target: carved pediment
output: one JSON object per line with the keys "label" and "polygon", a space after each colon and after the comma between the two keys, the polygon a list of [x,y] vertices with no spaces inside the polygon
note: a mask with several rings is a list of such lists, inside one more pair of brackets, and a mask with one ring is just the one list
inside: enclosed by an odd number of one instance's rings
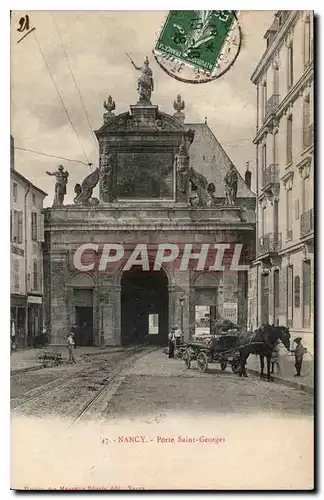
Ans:
{"label": "carved pediment", "polygon": [[138,107],[135,113],[123,113],[116,116],[111,116],[107,122],[95,133],[99,135],[111,134],[113,132],[118,132],[122,131],[127,132],[148,131],[182,131],[187,129],[178,119],[164,113],[152,109],[143,107],[142,110]]}

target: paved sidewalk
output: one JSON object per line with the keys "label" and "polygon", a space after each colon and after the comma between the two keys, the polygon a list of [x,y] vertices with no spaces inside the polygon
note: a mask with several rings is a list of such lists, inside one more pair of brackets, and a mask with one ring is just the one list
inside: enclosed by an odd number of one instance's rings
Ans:
{"label": "paved sidewalk", "polygon": [[[298,387],[312,391],[314,387],[314,367],[313,358],[310,353],[306,353],[304,356],[302,369],[300,377],[293,377],[296,372],[294,365],[295,361],[294,354],[288,352],[283,348],[280,353],[280,374],[276,373],[276,366],[275,368],[275,372],[272,376],[279,382]],[[254,355],[250,355],[247,362],[247,369],[260,374],[260,360],[258,356]],[[265,373],[267,369],[266,366],[266,359],[265,362]]]}
{"label": "paved sidewalk", "polygon": [[[46,346],[48,347],[37,348],[33,348],[21,350],[11,353],[10,358],[10,372],[15,373],[39,369],[43,366],[36,362],[36,355],[45,351],[52,352],[61,353],[64,361],[68,361],[68,351],[66,347],[62,346]],[[76,361],[80,360],[81,356],[86,354],[89,355],[93,355],[107,352],[115,352],[122,349],[121,347],[107,347],[103,348],[95,347],[77,347],[74,351]]]}

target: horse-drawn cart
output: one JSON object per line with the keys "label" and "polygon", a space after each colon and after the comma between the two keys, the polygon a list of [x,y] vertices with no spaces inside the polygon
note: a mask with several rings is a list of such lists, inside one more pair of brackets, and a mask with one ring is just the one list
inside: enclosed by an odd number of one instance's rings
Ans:
{"label": "horse-drawn cart", "polygon": [[228,364],[230,364],[233,372],[238,374],[239,368],[239,363],[240,355],[239,351],[236,347],[237,339],[237,335],[220,335],[212,338],[209,345],[203,344],[205,343],[191,342],[187,343],[185,350],[182,356],[189,370],[192,360],[197,360],[198,368],[201,372],[206,372],[209,363],[219,363],[223,372],[226,368]]}

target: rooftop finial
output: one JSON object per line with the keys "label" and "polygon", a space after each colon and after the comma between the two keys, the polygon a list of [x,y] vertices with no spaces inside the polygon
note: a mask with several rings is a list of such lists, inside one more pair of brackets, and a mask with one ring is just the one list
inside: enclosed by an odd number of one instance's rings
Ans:
{"label": "rooftop finial", "polygon": [[176,99],[173,104],[173,107],[176,112],[175,112],[173,116],[182,122],[184,122],[185,116],[183,112],[181,111],[183,111],[185,107],[185,103],[182,99],[180,94],[178,94]]}
{"label": "rooftop finial", "polygon": [[205,117],[205,124],[207,124],[207,117]]}
{"label": "rooftop finial", "polygon": [[114,116],[114,113],[112,113],[113,109],[114,111],[116,107],[114,100],[113,102],[112,97],[110,94],[108,97],[107,103],[105,100],[103,105],[104,107],[107,111],[107,113],[104,113],[103,117],[104,119],[104,123],[106,123],[109,119],[110,118]]}

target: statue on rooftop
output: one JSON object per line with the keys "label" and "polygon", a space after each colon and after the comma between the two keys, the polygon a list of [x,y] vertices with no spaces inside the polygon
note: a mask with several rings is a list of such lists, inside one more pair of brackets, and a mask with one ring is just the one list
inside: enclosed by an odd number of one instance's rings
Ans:
{"label": "statue on rooftop", "polygon": [[98,204],[99,200],[96,198],[92,198],[92,193],[94,188],[97,184],[99,180],[99,168],[96,168],[93,172],[88,175],[83,181],[81,185],[76,183],[74,190],[76,194],[74,199],[74,203],[80,205],[93,205]]}
{"label": "statue on rooftop", "polygon": [[149,65],[149,61],[147,56],[142,67],[135,64],[128,54],[127,54],[132,64],[136,70],[141,71],[141,74],[138,80],[138,87],[137,89],[139,93],[139,102],[145,102],[151,104],[150,99],[151,101],[151,94],[154,89],[153,73]]}
{"label": "statue on rooftop", "polygon": [[61,165],[59,165],[58,170],[54,172],[52,172],[46,171],[47,175],[54,176],[55,176],[56,180],[55,187],[55,194],[52,206],[54,208],[61,208],[63,205],[64,197],[66,193],[66,188],[68,180],[69,174],[67,171],[64,171],[64,167]]}
{"label": "statue on rooftop", "polygon": [[233,164],[232,163],[229,170],[226,174],[224,178],[225,188],[225,200],[226,204],[234,205],[236,200],[238,183],[238,175],[236,170]]}

